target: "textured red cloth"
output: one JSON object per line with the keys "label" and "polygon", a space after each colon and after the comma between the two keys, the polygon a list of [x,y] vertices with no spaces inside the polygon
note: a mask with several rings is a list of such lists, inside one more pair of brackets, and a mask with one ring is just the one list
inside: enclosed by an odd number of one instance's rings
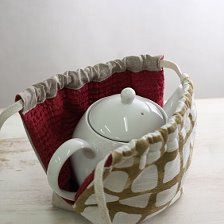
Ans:
{"label": "textured red cloth", "polygon": [[[91,82],[85,85],[81,88],[77,90],[69,89],[65,88],[59,91],[54,98],[46,100],[24,115],[21,112],[21,117],[28,132],[32,143],[36,151],[37,156],[41,160],[46,172],[51,157],[56,150],[62,143],[71,138],[75,127],[81,117],[89,106],[98,99],[111,95],[120,93],[123,88],[127,87],[131,87],[135,90],[137,95],[150,99],[162,106],[163,104],[164,80],[163,70],[159,71],[143,71],[135,73],[133,72],[127,71],[119,73],[115,73],[105,80],[100,82]],[[76,181],[75,176],[72,172],[70,161],[67,161],[62,170],[59,177],[59,184],[62,189],[73,191],[77,191],[79,187]],[[86,180],[80,188],[79,195],[93,179],[93,174],[86,178]]]}

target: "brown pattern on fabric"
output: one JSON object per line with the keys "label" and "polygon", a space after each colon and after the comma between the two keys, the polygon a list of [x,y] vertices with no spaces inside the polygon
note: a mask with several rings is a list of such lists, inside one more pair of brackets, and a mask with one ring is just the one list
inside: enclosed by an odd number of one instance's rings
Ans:
{"label": "brown pattern on fabric", "polygon": [[[122,191],[120,192],[116,192],[110,189],[105,186],[104,190],[106,194],[118,197],[119,200],[107,202],[107,206],[112,221],[116,214],[122,212],[130,214],[138,214],[142,215],[138,223],[144,221],[147,217],[164,209],[174,202],[173,199],[178,193],[182,194],[182,179],[189,167],[191,162],[194,138],[194,130],[196,119],[194,105],[192,102],[193,86],[189,78],[185,78],[182,82],[184,89],[184,93],[178,108],[171,118],[167,125],[162,127],[153,133],[150,133],[142,138],[137,140],[136,144],[130,149],[121,151],[117,150],[112,152],[112,164],[110,168],[105,168],[105,176],[109,176],[111,172],[120,171],[127,174],[128,178]],[[153,162],[146,165],[144,169],[156,166],[158,175],[157,184],[153,189],[144,190],[139,192],[133,192],[132,187],[133,183],[144,170],[139,169],[139,165],[142,154],[149,148],[148,154],[151,154],[150,147],[157,143],[162,143],[159,149],[160,157]],[[94,192],[93,184],[83,192],[75,203],[74,208],[75,211],[82,214],[87,207],[97,207],[96,202],[91,204],[86,205],[85,203],[90,196],[95,193]],[[175,161],[176,158],[180,158],[180,169],[177,175],[167,182],[164,182],[165,170],[166,165],[170,162]],[[121,204],[120,201],[126,199],[146,194],[150,195],[146,207],[138,207],[129,205]],[[156,206],[158,194],[174,187],[177,183],[177,187],[175,195],[167,202],[159,206]],[[167,144],[168,138],[171,134],[175,133],[178,129],[176,139],[178,139],[178,145],[174,150],[169,149]],[[116,167],[117,164],[121,164],[129,159],[133,159],[133,163],[131,166],[123,167]],[[189,147],[189,156],[185,165],[184,164],[184,152],[183,154],[184,147]],[[186,128],[187,119],[190,119],[190,126],[186,134],[183,134]],[[190,141],[189,146],[187,145],[187,141]]]}

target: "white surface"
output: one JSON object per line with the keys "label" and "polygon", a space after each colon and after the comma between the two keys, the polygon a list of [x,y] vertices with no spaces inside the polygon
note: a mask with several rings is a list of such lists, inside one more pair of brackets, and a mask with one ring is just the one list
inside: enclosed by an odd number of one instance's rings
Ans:
{"label": "white surface", "polygon": [[[224,50],[223,44],[224,34],[224,1],[196,0],[181,1],[173,0],[168,1],[156,0],[143,0],[139,1],[133,0],[126,1],[114,0],[100,0],[96,1],[90,0],[69,0],[65,1],[55,0],[40,0],[36,1],[22,0],[0,0],[0,7],[0,107],[6,106],[13,102],[15,94],[30,85],[43,80],[54,74],[100,62],[104,62],[116,58],[121,58],[128,55],[151,54],[164,54],[166,58],[176,61],[184,72],[190,73],[197,88],[197,97],[212,97],[224,96],[224,91],[222,87],[224,82],[223,70]],[[167,95],[177,86],[178,79],[169,71],[167,75],[168,82]]]}
{"label": "white surface", "polygon": [[[224,116],[224,99],[196,100],[198,112],[198,124],[192,164],[184,185],[184,193],[181,199],[175,203],[172,207],[163,212],[146,224],[190,224],[224,224],[224,218],[224,153],[223,148],[224,142],[223,138],[224,134]],[[85,224],[89,223],[74,213],[61,210],[51,207],[51,191],[48,185],[46,176],[29,144],[17,115],[14,115],[4,126],[0,136],[0,223],[5,224],[10,223],[37,224],[41,223],[50,224],[57,224],[61,223],[72,224]]]}

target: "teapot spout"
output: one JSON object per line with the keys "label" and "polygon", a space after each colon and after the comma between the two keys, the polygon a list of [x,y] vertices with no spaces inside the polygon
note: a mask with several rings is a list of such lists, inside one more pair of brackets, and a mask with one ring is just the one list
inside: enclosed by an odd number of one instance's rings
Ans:
{"label": "teapot spout", "polygon": [[183,94],[183,89],[181,85],[174,91],[174,92],[169,99],[168,99],[163,107],[163,108],[166,113],[169,119],[172,116],[175,111],[177,107],[178,102],[181,97]]}

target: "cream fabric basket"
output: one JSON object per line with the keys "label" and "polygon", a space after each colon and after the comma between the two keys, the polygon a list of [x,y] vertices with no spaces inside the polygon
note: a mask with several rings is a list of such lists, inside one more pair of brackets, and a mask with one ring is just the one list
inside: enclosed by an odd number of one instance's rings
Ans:
{"label": "cream fabric basket", "polygon": [[[20,110],[22,116],[27,113],[32,113],[33,109],[37,107],[41,107],[42,103],[57,97],[58,91],[67,87],[77,90],[82,86],[92,81],[99,82],[106,79],[116,72],[117,73],[128,70],[133,73],[140,72],[144,70],[151,72],[161,71],[162,68],[169,68],[174,70],[178,74],[181,83],[182,95],[172,115],[169,119],[168,123],[152,133],[149,133],[139,139],[133,139],[129,144],[119,147],[106,156],[96,167],[92,181],[88,181],[88,184],[80,190],[74,202],[67,201],[53,193],[52,203],[56,206],[61,208],[79,213],[91,222],[95,224],[103,223],[108,224],[129,224],[140,223],[154,216],[170,206],[181,196],[183,189],[183,184],[186,173],[190,165],[194,141],[196,120],[196,111],[193,93],[193,86],[189,76],[181,72],[177,65],[160,57],[147,56],[133,56],[127,57],[121,60],[117,60],[91,67],[85,70],[78,70],[71,76],[68,72],[62,75],[58,75],[51,78],[42,83],[37,84],[20,93],[17,102],[7,108],[0,116],[0,128],[8,117]],[[30,131],[25,119],[23,119],[27,133],[41,163],[46,172],[45,163],[38,153],[37,145],[30,135]],[[97,66],[98,71],[86,79],[83,80],[84,72],[95,71]],[[105,76],[105,66],[112,68],[110,74]],[[71,87],[71,83],[67,80],[72,80],[80,85]],[[114,186],[114,179],[119,180],[119,185]],[[142,162],[143,157],[147,161]]]}

